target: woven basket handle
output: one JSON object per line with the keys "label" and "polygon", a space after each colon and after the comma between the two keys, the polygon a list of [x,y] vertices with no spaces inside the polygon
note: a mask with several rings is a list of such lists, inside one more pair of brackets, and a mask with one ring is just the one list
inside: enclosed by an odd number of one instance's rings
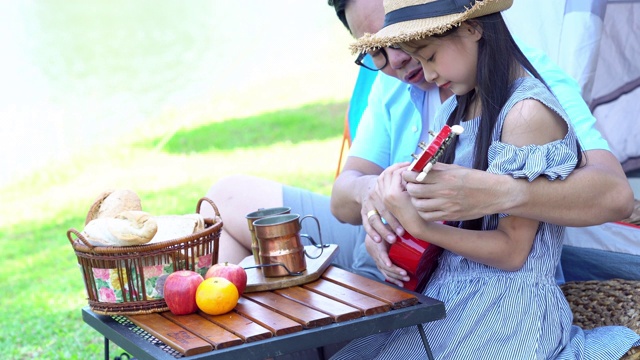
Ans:
{"label": "woven basket handle", "polygon": [[72,239],[72,234],[76,235],[79,240],[85,245],[91,249],[95,247],[89,243],[82,234],[75,229],[73,228],[72,228],[67,231],[67,236],[73,247],[74,241],[73,237]]}
{"label": "woven basket handle", "polygon": [[202,202],[205,201],[209,203],[212,207],[216,216],[216,217],[220,217],[219,211],[217,207],[214,202],[210,199],[206,197],[202,197],[198,202],[196,208],[196,213],[200,213],[200,210]]}

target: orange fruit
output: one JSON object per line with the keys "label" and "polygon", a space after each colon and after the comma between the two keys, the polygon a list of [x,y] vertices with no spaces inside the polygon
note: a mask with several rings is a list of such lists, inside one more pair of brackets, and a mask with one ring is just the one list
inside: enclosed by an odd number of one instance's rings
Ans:
{"label": "orange fruit", "polygon": [[239,294],[236,286],[230,281],[225,278],[219,277],[212,277],[203,281],[198,287],[196,291],[196,303],[199,309],[205,313],[211,315],[218,315],[226,313],[232,310],[237,304],[239,298]]}

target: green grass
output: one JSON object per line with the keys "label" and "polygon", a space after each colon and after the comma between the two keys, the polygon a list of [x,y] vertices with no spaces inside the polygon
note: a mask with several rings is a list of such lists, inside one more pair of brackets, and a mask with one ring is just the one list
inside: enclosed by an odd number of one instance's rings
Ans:
{"label": "green grass", "polygon": [[[346,101],[314,104],[241,118],[207,122],[189,128],[167,131],[162,135],[85,151],[65,161],[59,161],[0,189],[0,259],[3,265],[0,269],[1,309],[0,347],[4,359],[95,359],[103,357],[103,338],[81,320],[81,308],[87,305],[84,286],[74,253],[65,232],[72,227],[81,231],[88,208],[99,193],[108,188],[127,188],[135,190],[141,198],[144,210],[154,214],[177,214],[194,212],[197,201],[215,181],[227,175],[241,173],[260,176],[329,195],[338,159]],[[112,344],[110,349],[113,357],[123,351]]]}

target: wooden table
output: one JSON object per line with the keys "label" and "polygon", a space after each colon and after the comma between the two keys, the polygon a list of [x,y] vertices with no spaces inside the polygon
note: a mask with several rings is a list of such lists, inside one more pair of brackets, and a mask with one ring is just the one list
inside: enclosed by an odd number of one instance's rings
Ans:
{"label": "wooden table", "polygon": [[428,357],[432,356],[421,324],[443,318],[445,314],[444,304],[437,300],[348,272],[331,265],[318,280],[305,284],[283,289],[245,293],[235,310],[228,314],[212,317],[201,313],[184,316],[173,316],[170,312],[128,316],[110,316],[94,314],[88,306],[82,309],[83,320],[105,337],[105,359],[109,359],[108,345],[111,340],[137,359],[173,359],[180,357],[187,359],[213,359],[218,360],[261,359],[342,342],[381,332],[417,325],[423,340]]}

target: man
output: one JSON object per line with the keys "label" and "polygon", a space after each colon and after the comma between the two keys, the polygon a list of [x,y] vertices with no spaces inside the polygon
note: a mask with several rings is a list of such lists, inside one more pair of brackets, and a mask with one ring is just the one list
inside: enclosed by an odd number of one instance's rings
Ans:
{"label": "man", "polygon": [[[406,272],[390,263],[385,238],[391,240],[404,231],[383,205],[376,188],[377,177],[388,166],[399,161],[407,161],[420,139],[424,137],[438,105],[451,94],[441,93],[425,80],[419,64],[401,50],[387,48],[371,54],[375,65],[382,70],[373,86],[369,102],[343,170],[334,183],[329,213],[329,198],[268,180],[238,175],[222,179],[209,190],[207,196],[215,201],[225,221],[220,241],[220,261],[238,262],[250,254],[251,240],[244,215],[259,208],[291,206],[293,213],[313,214],[319,217],[325,242],[339,243],[340,252],[334,262],[361,274],[391,281],[399,285],[408,279]],[[431,170],[425,184],[408,188],[412,195],[422,199],[414,204],[425,220],[460,220],[477,218],[482,215],[502,212],[568,226],[585,226],[623,219],[631,213],[633,206],[633,193],[619,163],[609,151],[606,143],[593,127],[594,120],[580,96],[576,83],[564,77],[560,83],[569,84],[562,92],[570,99],[562,104],[574,122],[579,116],[586,125],[576,126],[583,147],[586,151],[587,163],[562,182],[535,181],[531,183],[452,165],[438,164]],[[365,33],[375,33],[382,27],[384,16],[382,0],[329,0],[339,18],[357,39]],[[560,70],[543,60],[552,70],[540,71],[547,81],[546,74]],[[367,214],[376,209],[382,217],[372,216],[370,224]],[[377,144],[374,151],[370,145],[372,140]],[[369,235],[365,244],[365,232]],[[481,209],[473,212],[467,209]]]}

